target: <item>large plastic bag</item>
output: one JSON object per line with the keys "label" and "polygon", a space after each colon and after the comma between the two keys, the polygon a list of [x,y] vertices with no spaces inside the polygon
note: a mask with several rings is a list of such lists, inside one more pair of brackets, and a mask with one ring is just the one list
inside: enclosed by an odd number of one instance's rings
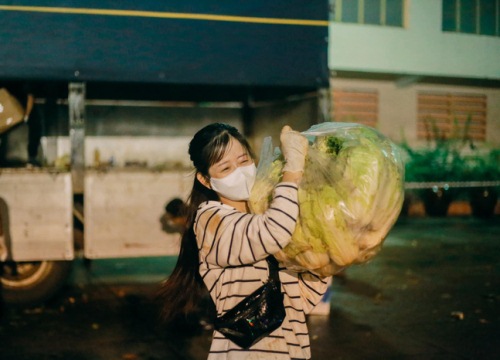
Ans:
{"label": "large plastic bag", "polygon": [[[399,148],[392,142],[374,129],[360,124],[326,122],[313,126],[303,133],[309,140],[309,147],[302,181],[298,192],[300,212],[298,222],[291,242],[275,256],[290,269],[298,271],[310,270],[324,276],[334,275],[349,265],[367,262],[379,251],[385,238],[397,219],[402,207],[404,195],[404,166]],[[274,149],[270,138],[266,138],[263,143],[256,181],[250,197],[250,205],[253,213],[263,213],[268,207],[272,197],[273,188],[281,179],[281,172],[283,165],[283,158],[278,149]]]}

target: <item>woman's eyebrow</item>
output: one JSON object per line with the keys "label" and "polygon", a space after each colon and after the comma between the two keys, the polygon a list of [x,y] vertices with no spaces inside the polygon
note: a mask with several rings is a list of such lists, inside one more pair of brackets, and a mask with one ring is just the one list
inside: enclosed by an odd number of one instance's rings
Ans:
{"label": "woman's eyebrow", "polygon": [[229,161],[227,160],[216,164],[217,167],[219,168],[224,166],[228,164]]}

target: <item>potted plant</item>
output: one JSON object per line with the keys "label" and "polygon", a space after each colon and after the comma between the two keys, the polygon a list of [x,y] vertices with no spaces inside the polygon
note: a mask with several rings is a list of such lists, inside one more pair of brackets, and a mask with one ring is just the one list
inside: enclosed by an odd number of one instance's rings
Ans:
{"label": "potted plant", "polygon": [[465,170],[463,174],[462,181],[473,182],[472,185],[477,182],[478,186],[470,187],[468,192],[469,202],[473,216],[482,218],[486,218],[490,217],[494,214],[496,205],[498,198],[498,183],[500,183],[500,149],[492,149],[485,153],[481,153],[473,154],[466,159],[465,163]]}
{"label": "potted plant", "polygon": [[[446,216],[450,205],[458,191],[446,184],[450,182],[459,181],[463,168],[463,162],[462,151],[468,145],[472,146],[472,143],[468,140],[466,136],[456,136],[457,131],[454,131],[451,136],[446,136],[443,131],[438,128],[432,120],[426,121],[427,127],[427,147],[416,149],[409,146],[405,139],[401,145],[407,155],[405,163],[405,181],[409,182],[426,183],[424,187],[417,190],[418,196],[422,199],[427,216]],[[458,128],[455,123],[455,128]],[[466,133],[467,129],[463,131]]]}
{"label": "potted plant", "polygon": [[456,171],[454,167],[455,161],[450,161],[453,157],[446,148],[437,147],[432,149],[422,149],[416,150],[407,148],[408,158],[405,164],[405,181],[410,182],[431,183],[427,187],[417,190],[417,194],[423,201],[426,214],[430,216],[446,216],[449,206],[457,192],[445,183],[456,179]]}

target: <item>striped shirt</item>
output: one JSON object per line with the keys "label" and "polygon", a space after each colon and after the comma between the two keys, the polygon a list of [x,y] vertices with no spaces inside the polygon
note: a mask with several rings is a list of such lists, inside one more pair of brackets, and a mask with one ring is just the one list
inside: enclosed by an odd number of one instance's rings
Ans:
{"label": "striped shirt", "polygon": [[[266,282],[268,278],[268,266],[265,259],[269,254],[274,254],[285,247],[290,241],[298,215],[297,188],[295,184],[282,182],[275,187],[273,200],[265,213],[257,215],[240,212],[230,206],[214,201],[209,201],[201,204],[198,210],[194,227],[200,255],[200,273],[216,306],[217,314],[220,315],[232,308],[244,298]],[[261,340],[248,349],[242,349],[215,330],[208,360],[254,359],[310,359],[311,355],[309,336],[306,321],[306,315],[320,300],[327,288],[326,280],[308,272],[300,273],[290,271],[280,265],[280,273],[286,316],[282,325],[267,337]]]}

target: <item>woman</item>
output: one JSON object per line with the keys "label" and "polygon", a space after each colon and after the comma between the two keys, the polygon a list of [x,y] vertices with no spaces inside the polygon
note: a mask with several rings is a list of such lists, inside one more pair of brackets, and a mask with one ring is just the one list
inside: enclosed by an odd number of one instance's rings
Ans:
{"label": "woman", "polygon": [[[202,283],[206,286],[215,305],[218,316],[231,309],[245,297],[261,286],[268,278],[268,266],[265,259],[285,247],[291,240],[299,212],[297,190],[302,176],[308,145],[306,138],[285,125],[281,133],[281,149],[286,161],[283,171],[282,182],[276,185],[270,207],[264,214],[258,215],[251,214],[247,203],[256,173],[253,154],[247,141],[234,127],[224,124],[210,124],[196,133],[189,145],[189,153],[196,171],[193,187],[188,206],[188,227],[183,237],[177,265],[162,289],[165,301],[163,313],[165,319],[170,320],[180,313],[187,313],[193,309],[202,292]],[[248,349],[242,349],[215,330],[208,359],[309,359],[311,355],[309,338],[305,315],[319,302],[327,287],[326,279],[310,273],[294,273],[280,266],[280,273],[286,316],[281,327]]]}

